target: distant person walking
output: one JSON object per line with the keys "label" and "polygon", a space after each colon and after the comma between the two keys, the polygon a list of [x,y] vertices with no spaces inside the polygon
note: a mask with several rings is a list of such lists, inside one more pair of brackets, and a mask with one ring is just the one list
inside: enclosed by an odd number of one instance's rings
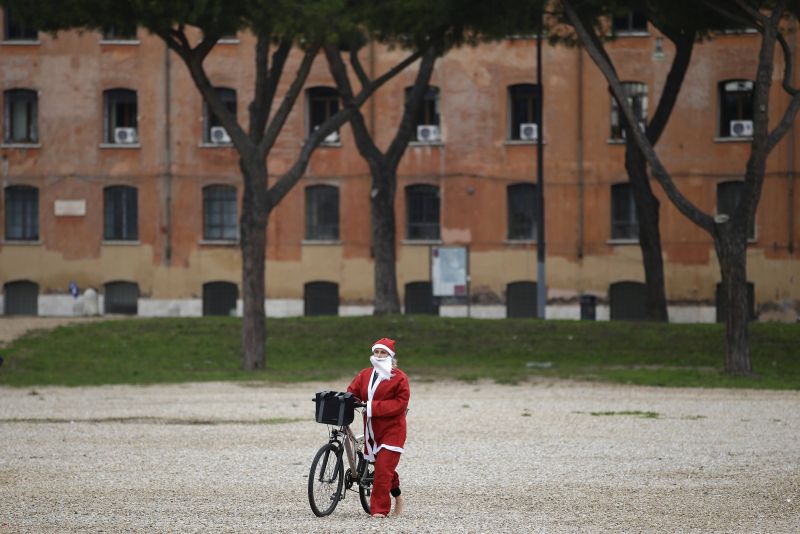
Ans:
{"label": "distant person walking", "polygon": [[390,495],[395,498],[394,510],[391,515],[396,516],[401,514],[403,509],[403,498],[401,494],[399,477],[396,471],[406,441],[406,415],[410,394],[410,389],[407,375],[397,367],[395,352],[395,340],[383,338],[372,344],[371,366],[358,373],[348,388],[350,392],[367,404],[365,419],[365,458],[375,463],[374,478],[370,502],[370,509],[373,517],[385,517],[390,514],[391,504]]}

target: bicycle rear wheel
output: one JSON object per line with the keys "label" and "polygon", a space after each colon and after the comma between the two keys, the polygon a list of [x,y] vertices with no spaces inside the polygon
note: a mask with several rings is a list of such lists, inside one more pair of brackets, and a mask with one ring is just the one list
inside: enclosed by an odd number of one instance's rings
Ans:
{"label": "bicycle rear wheel", "polygon": [[310,507],[315,515],[321,517],[331,514],[337,506],[342,491],[343,479],[343,467],[338,447],[330,443],[320,448],[312,462],[308,482],[308,495]]}

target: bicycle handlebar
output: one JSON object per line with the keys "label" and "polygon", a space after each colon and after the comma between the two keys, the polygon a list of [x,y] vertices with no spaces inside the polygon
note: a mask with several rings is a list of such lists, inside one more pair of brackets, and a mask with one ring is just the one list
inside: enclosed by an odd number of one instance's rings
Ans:
{"label": "bicycle handlebar", "polygon": [[[358,401],[354,402],[354,407],[357,408],[366,408],[367,404],[363,402],[359,402]],[[316,402],[316,398],[312,398],[311,400],[312,402]]]}

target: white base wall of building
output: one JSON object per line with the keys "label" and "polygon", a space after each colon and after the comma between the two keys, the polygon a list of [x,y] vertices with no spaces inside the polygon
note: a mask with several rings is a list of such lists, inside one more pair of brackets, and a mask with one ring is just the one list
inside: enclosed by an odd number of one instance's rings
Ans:
{"label": "white base wall of building", "polygon": [[82,296],[77,298],[70,295],[41,295],[37,298],[38,316],[68,317],[76,317],[90,315],[102,315],[104,308],[104,297],[101,295],[97,295],[96,306],[97,313],[92,312],[87,314],[84,311]]}
{"label": "white base wall of building", "polygon": [[374,306],[368,305],[339,305],[339,316],[346,316],[350,317],[355,316],[371,316],[374,311]]}
{"label": "white base wall of building", "polygon": [[712,323],[716,322],[716,307],[712,305],[699,306],[687,305],[677,305],[675,306],[668,306],[668,314],[669,322],[674,323]]}
{"label": "white base wall of building", "polygon": [[[138,300],[138,317],[201,317],[203,313],[202,299],[153,299],[143,298]],[[75,298],[70,295],[39,295],[38,300],[38,316],[69,317],[82,316],[86,314],[79,298]],[[506,318],[506,305],[440,305],[439,312],[440,317],[469,317],[483,319],[499,319]],[[716,308],[712,305],[694,305],[689,304],[668,306],[668,314],[670,323],[714,323],[716,319]],[[265,299],[265,308],[267,317],[297,317],[304,315],[304,303],[302,299]],[[580,306],[576,304],[555,304],[546,306],[547,319],[568,320],[580,320]],[[340,305],[339,316],[372,316],[374,309],[372,305]],[[610,317],[609,305],[598,304],[595,309],[596,321],[608,321]],[[104,295],[97,295],[97,307],[100,315],[104,314]],[[242,300],[238,299],[235,315],[241,318],[243,310]],[[5,313],[4,299],[0,295],[0,315]]]}
{"label": "white base wall of building", "polygon": [[138,315],[146,317],[197,317],[202,316],[202,299],[138,299]]}
{"label": "white base wall of building", "polygon": [[289,317],[304,316],[304,301],[301,299],[266,299],[266,313],[267,317]]}

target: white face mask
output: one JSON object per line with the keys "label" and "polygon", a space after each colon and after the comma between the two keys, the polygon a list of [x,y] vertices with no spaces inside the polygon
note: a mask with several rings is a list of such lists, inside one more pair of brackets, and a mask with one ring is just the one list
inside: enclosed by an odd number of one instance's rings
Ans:
{"label": "white face mask", "polygon": [[391,377],[392,373],[392,358],[388,356],[383,358],[377,358],[374,354],[370,359],[374,369],[378,372],[379,376],[384,379]]}

